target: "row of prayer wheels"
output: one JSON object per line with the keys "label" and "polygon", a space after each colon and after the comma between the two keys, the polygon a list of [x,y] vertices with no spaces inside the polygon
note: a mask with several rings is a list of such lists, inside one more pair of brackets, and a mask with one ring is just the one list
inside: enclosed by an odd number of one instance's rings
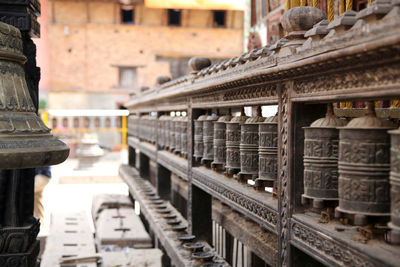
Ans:
{"label": "row of prayer wheels", "polygon": [[188,152],[187,145],[188,147],[187,132],[188,118],[185,116],[177,116],[173,117],[168,115],[163,115],[158,118],[155,116],[146,115],[142,116],[131,115],[129,118],[129,133],[134,136],[138,137],[141,140],[156,144],[162,149],[167,149],[182,156],[187,157]]}
{"label": "row of prayer wheels", "polygon": [[229,115],[220,116],[202,115],[194,122],[194,157],[196,161],[200,161],[207,166],[211,166],[215,171],[224,171],[229,176],[236,174],[240,183],[247,183],[248,179],[254,180],[256,189],[264,190],[266,186],[273,187],[277,177],[277,116],[265,118],[260,116],[261,110],[259,109],[257,115],[252,117],[244,116],[244,112],[239,116],[233,117]]}
{"label": "row of prayer wheels", "polygon": [[353,119],[349,122],[334,115],[332,105],[328,104],[326,117],[317,120],[308,127],[303,128],[305,132],[304,151],[304,186],[303,203],[311,201],[313,208],[318,209],[324,208],[330,205],[338,205],[335,210],[335,217],[348,219],[351,224],[358,225],[365,225],[387,220],[391,216],[392,239],[399,239],[400,225],[400,130],[394,130],[395,126],[390,120],[377,117],[375,111],[373,102],[368,102],[366,115]]}

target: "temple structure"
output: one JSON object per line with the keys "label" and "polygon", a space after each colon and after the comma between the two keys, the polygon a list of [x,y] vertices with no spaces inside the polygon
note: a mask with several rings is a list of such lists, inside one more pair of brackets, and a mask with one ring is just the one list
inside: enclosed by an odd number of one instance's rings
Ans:
{"label": "temple structure", "polygon": [[[133,96],[126,105],[130,113],[128,122],[129,164],[120,166],[120,175],[129,187],[132,199],[140,205],[142,219],[156,247],[164,251],[164,266],[399,266],[400,258],[399,151],[400,45],[400,6],[398,0],[375,0],[359,11],[353,10],[354,1],[339,0],[337,10],[331,0],[327,1],[327,14],[319,6],[323,1],[292,1],[287,2],[281,21],[284,36],[275,42],[215,64],[208,58],[194,57],[189,61],[190,73],[175,79],[153,77],[157,85]],[[16,136],[34,152],[42,151],[38,144],[28,139],[44,135],[55,142],[45,130],[24,129],[24,136],[16,130],[33,122],[38,77],[31,37],[38,34],[36,21],[40,4],[35,1],[0,1],[0,19],[19,28],[21,32],[4,24],[1,29],[0,62],[19,66],[4,67],[3,76],[12,75],[26,76],[27,85],[17,92],[29,91],[32,100],[25,105],[26,94],[19,93],[0,106],[0,125],[26,121],[0,131],[0,142],[9,142]],[[60,143],[58,149],[50,146],[39,160],[20,165],[0,160],[2,170],[0,178],[0,199],[6,199],[0,210],[0,266],[35,266],[38,245],[36,239],[38,223],[32,215],[33,177],[31,169],[17,169],[57,163],[65,159],[67,151]],[[277,114],[263,118],[261,111],[263,106],[277,106]],[[9,153],[15,156],[21,147],[14,142]],[[12,95],[6,87],[0,87],[4,97]],[[181,245],[188,241],[201,241],[200,245]],[[24,53],[26,57],[25,72],[21,72]],[[176,225],[167,225],[171,220],[179,219]]]}

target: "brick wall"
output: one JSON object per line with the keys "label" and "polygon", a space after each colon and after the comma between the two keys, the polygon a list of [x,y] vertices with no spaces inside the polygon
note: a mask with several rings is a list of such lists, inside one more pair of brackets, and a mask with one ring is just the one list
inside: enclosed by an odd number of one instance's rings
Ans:
{"label": "brick wall", "polygon": [[[123,89],[119,87],[119,75],[118,66],[137,66],[138,85],[153,86],[158,75],[170,75],[170,64],[164,60],[157,60],[157,56],[172,58],[187,57],[198,55],[216,58],[226,58],[242,54],[242,12],[234,11],[227,11],[227,28],[212,28],[212,12],[205,10],[182,10],[182,27],[165,27],[167,15],[166,10],[160,9],[150,9],[139,5],[135,10],[135,25],[130,25],[115,23],[120,21],[120,12],[118,4],[101,1],[97,2],[63,1],[50,1],[48,33],[50,60],[50,73],[49,84],[52,95],[63,92],[104,93],[126,96],[129,89]],[[68,108],[74,108],[73,103],[69,103]],[[67,108],[61,107],[57,102],[57,108]],[[50,96],[50,100],[58,97]]]}

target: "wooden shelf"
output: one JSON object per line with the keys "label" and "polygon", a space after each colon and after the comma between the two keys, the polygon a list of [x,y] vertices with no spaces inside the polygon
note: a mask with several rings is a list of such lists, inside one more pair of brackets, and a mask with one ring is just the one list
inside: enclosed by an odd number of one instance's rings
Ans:
{"label": "wooden shelf", "polygon": [[250,219],[266,228],[274,233],[277,233],[278,221],[278,213],[277,200],[272,197],[272,194],[265,192],[260,192],[256,191],[251,187],[245,185],[239,184],[236,180],[228,178],[221,174],[213,171],[204,167],[194,167],[192,170],[192,175],[193,179],[192,183],[222,202],[230,206],[237,211],[245,215]]}
{"label": "wooden shelf", "polygon": [[400,246],[390,245],[383,240],[379,239],[373,239],[366,242],[359,242],[363,239],[357,230],[357,227],[344,225],[336,220],[326,223],[319,223],[319,215],[314,213],[294,214],[291,223],[291,244],[313,257],[327,265],[332,266],[399,266],[400,258]]}
{"label": "wooden shelf", "polygon": [[147,156],[154,161],[156,161],[157,156],[157,149],[155,145],[147,142],[142,142],[137,138],[133,137],[129,137],[128,140],[128,144],[136,149],[139,149],[141,153],[145,154]]}
{"label": "wooden shelf", "polygon": [[188,181],[188,175],[187,177],[188,169],[188,161],[184,158],[167,151],[158,151],[157,158],[157,162],[163,166],[186,181]]}

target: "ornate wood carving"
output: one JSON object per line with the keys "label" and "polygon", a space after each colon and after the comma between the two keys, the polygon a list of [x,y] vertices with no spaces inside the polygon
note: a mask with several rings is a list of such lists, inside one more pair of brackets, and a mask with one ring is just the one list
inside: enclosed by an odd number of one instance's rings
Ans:
{"label": "ornate wood carving", "polygon": [[361,69],[337,73],[332,74],[332,73],[310,77],[305,78],[303,79],[295,80],[294,85],[294,90],[296,94],[310,94],[322,92],[338,91],[343,90],[355,89],[373,87],[373,88],[392,85],[400,84],[400,62],[381,66],[375,66],[368,69],[363,68]]}
{"label": "ornate wood carving", "polygon": [[193,173],[193,180],[194,180],[205,186],[210,190],[217,194],[213,194],[218,198],[222,197],[226,200],[233,202],[257,217],[264,221],[267,227],[274,232],[278,231],[277,230],[278,220],[278,213],[274,210],[259,202],[246,196],[241,192],[237,192],[225,186],[214,179],[205,175],[198,175],[195,173]]}
{"label": "ornate wood carving", "polygon": [[279,210],[279,229],[280,237],[279,252],[280,250],[279,261],[281,266],[288,266],[288,253],[289,231],[289,144],[288,146],[289,132],[289,103],[287,88],[281,88],[280,92],[279,113],[278,117],[279,125],[278,123],[279,133],[279,159],[278,163],[279,171],[278,183],[279,199],[278,212]]}
{"label": "ornate wood carving", "polygon": [[307,249],[311,250],[310,253],[316,253],[316,255],[322,254],[326,258],[336,264],[340,266],[358,267],[360,266],[367,267],[380,266],[374,264],[367,259],[352,250],[347,246],[340,243],[333,239],[298,222],[292,222],[291,226],[291,230],[292,240],[297,241]]}

